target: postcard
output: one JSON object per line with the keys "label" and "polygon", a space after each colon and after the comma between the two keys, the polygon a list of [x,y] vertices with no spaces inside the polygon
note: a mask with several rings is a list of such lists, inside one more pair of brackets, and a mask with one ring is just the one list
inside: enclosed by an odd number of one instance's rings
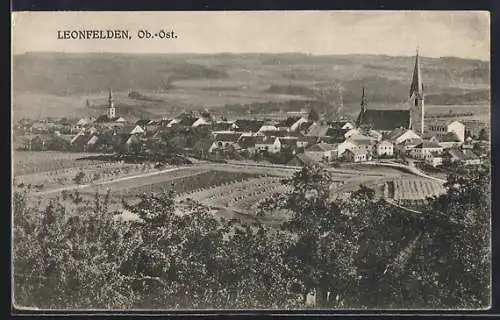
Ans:
{"label": "postcard", "polygon": [[12,13],[12,305],[19,310],[378,310],[486,310],[491,306],[491,232],[490,13],[477,11],[266,11],[22,12]]}

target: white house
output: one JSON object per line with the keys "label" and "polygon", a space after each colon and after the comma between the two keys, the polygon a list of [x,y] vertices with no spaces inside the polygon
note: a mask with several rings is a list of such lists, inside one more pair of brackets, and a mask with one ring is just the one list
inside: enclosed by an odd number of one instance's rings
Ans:
{"label": "white house", "polygon": [[427,158],[434,156],[435,154],[439,154],[443,152],[443,147],[438,144],[434,142],[426,141],[420,143],[410,150],[410,156],[413,158],[417,159],[424,160]]}
{"label": "white house", "polygon": [[398,128],[387,134],[388,135],[384,138],[387,140],[393,141],[396,145],[403,143],[408,140],[421,140],[421,137],[412,130],[410,129],[404,129]]}
{"label": "white house", "polygon": [[350,130],[355,128],[355,125],[354,124],[350,122],[347,122],[341,126],[341,129],[348,130]]}
{"label": "white house", "polygon": [[460,140],[460,142],[464,142],[465,140],[465,125],[458,121],[454,121],[447,125],[447,131],[450,132],[454,132]]}
{"label": "white house", "polygon": [[344,137],[347,139],[354,135],[361,135],[361,132],[357,129],[353,128],[351,129],[344,134]]}
{"label": "white house", "polygon": [[262,125],[262,127],[258,130],[259,132],[270,131],[279,131],[279,129],[274,125],[266,124],[268,125]]}
{"label": "white house", "polygon": [[208,151],[209,152],[213,152],[216,150],[223,150],[227,149],[232,146],[236,146],[237,143],[241,135],[241,133],[231,132],[219,132],[214,134],[214,140]]}
{"label": "white house", "polygon": [[451,162],[458,162],[458,161],[463,163],[466,165],[480,165],[481,161],[480,157],[470,150],[451,149],[446,151],[445,157]]}
{"label": "white house", "polygon": [[201,125],[207,125],[211,124],[211,120],[209,118],[203,117],[199,117],[192,125],[192,127],[197,127]]}
{"label": "white house", "polygon": [[433,167],[436,167],[443,164],[443,156],[438,154],[434,154],[425,159],[425,163]]}
{"label": "white house", "polygon": [[167,125],[167,127],[171,127],[175,125],[176,124],[177,124],[182,120],[177,118],[176,119],[172,119]]}
{"label": "white house", "polygon": [[141,134],[145,133],[145,131],[141,126],[137,125],[136,124],[134,128],[133,126],[133,129],[128,133],[133,134]]}
{"label": "white house", "polygon": [[303,123],[307,123],[308,121],[307,117],[302,116],[304,117],[299,118],[295,123],[290,126],[290,131],[297,131]]}
{"label": "white house", "polygon": [[458,121],[452,121],[451,123],[435,121],[436,122],[428,124],[428,129],[429,133],[434,134],[432,135],[440,136],[444,135],[449,132],[454,132],[460,140],[462,142],[466,141],[465,140],[465,125],[462,123]]}
{"label": "white house", "polygon": [[314,159],[323,159],[330,162],[331,161],[336,160],[338,157],[338,144],[319,143],[319,144],[314,145],[307,149],[304,153],[310,157]]}
{"label": "white house", "polygon": [[376,146],[376,153],[378,157],[383,156],[392,157],[394,154],[394,147],[393,143],[387,140],[381,140]]}
{"label": "white house", "polygon": [[338,157],[340,157],[343,155],[345,151],[349,149],[353,150],[357,149],[357,144],[350,140],[346,140],[338,145]]}
{"label": "white house", "polygon": [[362,150],[361,150],[353,149],[355,150],[347,149],[344,154],[344,158],[348,161],[351,162],[360,162],[364,161],[371,160],[371,157],[369,152]]}
{"label": "white house", "polygon": [[463,143],[455,132],[447,132],[446,134],[438,136],[435,136],[430,139],[429,140],[437,143],[443,147],[445,149],[460,147]]}

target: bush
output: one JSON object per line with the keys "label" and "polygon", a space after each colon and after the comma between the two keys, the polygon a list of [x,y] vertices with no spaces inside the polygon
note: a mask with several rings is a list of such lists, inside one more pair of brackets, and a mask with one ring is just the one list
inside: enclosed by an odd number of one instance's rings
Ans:
{"label": "bush", "polygon": [[73,179],[73,181],[77,184],[82,184],[85,178],[85,173],[82,171],[81,171],[76,174],[76,175]]}

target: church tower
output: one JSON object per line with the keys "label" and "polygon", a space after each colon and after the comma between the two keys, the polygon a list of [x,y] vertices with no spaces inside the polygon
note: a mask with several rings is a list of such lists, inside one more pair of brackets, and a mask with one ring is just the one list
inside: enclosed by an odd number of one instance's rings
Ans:
{"label": "church tower", "polygon": [[365,89],[363,86],[362,91],[362,96],[360,106],[361,104],[361,112],[365,113],[367,109],[367,102],[365,94]]}
{"label": "church tower", "polygon": [[110,87],[109,92],[108,99],[108,103],[107,118],[110,120],[115,118],[116,116],[116,110],[114,104],[114,98],[112,93],[112,89]]}
{"label": "church tower", "polygon": [[411,128],[416,132],[422,134],[424,133],[424,114],[425,116],[424,99],[423,85],[420,65],[419,52],[417,47],[415,62],[412,79],[410,87],[409,95],[411,118]]}

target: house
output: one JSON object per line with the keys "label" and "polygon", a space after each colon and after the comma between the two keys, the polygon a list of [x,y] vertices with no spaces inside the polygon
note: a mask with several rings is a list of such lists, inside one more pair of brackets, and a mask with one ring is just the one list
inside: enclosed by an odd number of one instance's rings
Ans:
{"label": "house", "polygon": [[290,127],[289,125],[289,130],[292,131],[299,131],[302,125],[307,123],[308,121],[307,117],[303,116],[299,118],[295,118],[296,120]]}
{"label": "house", "polygon": [[189,116],[183,116],[185,117],[181,117],[170,120],[170,122],[165,126],[168,127],[179,126],[190,127],[192,126],[195,121],[196,123],[197,118]]}
{"label": "house", "polygon": [[144,127],[152,121],[149,119],[141,119],[137,121],[136,120],[135,125],[139,126]]}
{"label": "house", "polygon": [[324,137],[326,136],[329,129],[329,125],[324,122],[316,122],[309,126],[309,127],[305,133],[306,136],[314,137],[319,138]]}
{"label": "house", "polygon": [[367,151],[355,149],[351,150],[352,149],[347,149],[344,153],[343,158],[350,162],[361,162],[371,160],[371,156],[369,152]]}
{"label": "house", "polygon": [[178,123],[177,121],[177,125],[188,127],[194,126],[193,125],[198,119],[194,117],[183,117]]}
{"label": "house", "polygon": [[431,153],[431,156],[426,158],[425,161],[425,163],[433,167],[435,167],[439,166],[443,164],[443,156],[438,153]]}
{"label": "house", "polygon": [[70,144],[72,149],[75,151],[87,152],[94,151],[96,146],[97,146],[98,136],[94,134],[87,133],[83,131],[81,131],[81,132],[71,139]]}
{"label": "house", "polygon": [[265,142],[265,136],[257,136],[250,135],[252,136],[245,135],[241,135],[237,142],[241,149],[246,150],[252,154],[256,152],[257,150],[256,145],[259,144],[264,144]]}
{"label": "house", "polygon": [[269,124],[265,124],[257,131],[260,132],[270,132],[281,131],[274,125]]}
{"label": "house", "polygon": [[354,135],[361,135],[361,131],[359,129],[353,128],[354,129],[350,129],[346,132],[344,134],[345,139],[347,139]]}
{"label": "house", "polygon": [[124,134],[117,135],[119,139],[119,147],[118,145],[119,150],[127,152],[138,151],[142,151],[142,145],[140,139],[134,134],[128,134],[124,133]]}
{"label": "house", "polygon": [[46,150],[47,145],[47,141],[46,137],[43,137],[39,135],[35,135],[37,136],[32,136],[27,138],[24,144],[24,149],[32,151],[41,151]]}
{"label": "house", "polygon": [[208,152],[214,152],[217,150],[225,150],[231,147],[235,147],[241,135],[241,133],[233,132],[228,131],[230,132],[221,132],[214,134],[214,136],[212,144],[209,149]]}
{"label": "house", "polygon": [[355,125],[352,123],[348,121],[342,120],[338,121],[334,121],[328,122],[331,128],[337,129],[350,130],[355,128]]}
{"label": "house", "polygon": [[233,122],[225,121],[220,121],[210,124],[212,125],[211,129],[214,131],[227,131],[231,129],[233,125]]}
{"label": "house", "polygon": [[117,130],[118,133],[123,134],[142,135],[146,132],[145,131],[141,126],[137,125],[124,125]]}
{"label": "house", "polygon": [[451,131],[441,136],[436,137],[438,141],[437,141],[439,145],[440,145],[445,149],[453,148],[458,147],[463,143],[455,132]]}
{"label": "house", "polygon": [[343,142],[338,144],[338,157],[342,157],[345,151],[349,150],[347,149],[355,150],[357,149],[357,145],[354,141],[350,140],[346,140]]}
{"label": "house", "polygon": [[394,153],[394,147],[393,143],[387,140],[383,140],[376,144],[376,153],[378,157],[393,157]]}
{"label": "house", "polygon": [[356,146],[356,149],[371,152],[373,152],[374,146],[376,145],[377,141],[372,137],[361,135],[352,135],[348,140],[353,142]]}
{"label": "house", "polygon": [[[290,129],[298,120],[302,118],[303,117],[295,116],[290,116],[285,119],[286,120],[279,121],[278,126],[279,127]],[[305,122],[307,122],[307,120],[305,117]]]}
{"label": "house", "polygon": [[282,137],[276,138],[275,143],[274,142],[275,147],[280,149],[278,150],[281,152],[290,152],[295,154],[298,147],[298,138],[296,137],[292,137],[288,136],[286,137]]}
{"label": "house", "polygon": [[338,144],[319,143],[309,147],[305,150],[305,154],[314,159],[323,159],[326,161],[330,162],[336,160],[338,157]]}
{"label": "house", "polygon": [[81,128],[86,126],[89,125],[94,122],[95,118],[91,117],[87,117],[89,118],[82,118],[77,121],[76,126],[76,127]]}
{"label": "house", "polygon": [[431,157],[435,154],[439,154],[443,152],[443,147],[438,144],[439,143],[428,141],[424,141],[418,144],[409,151],[410,156],[415,159],[425,160],[426,158]]}
{"label": "house", "polygon": [[401,128],[397,128],[387,133],[383,136],[383,139],[391,141],[396,145],[398,145],[408,140],[412,141],[417,140],[421,140],[421,137],[412,130],[410,129]]}
{"label": "house", "polygon": [[327,131],[325,136],[318,139],[319,142],[331,144],[336,143],[340,143],[346,140],[345,134],[350,130],[348,129],[336,128],[330,127]]}
{"label": "house", "polygon": [[455,121],[451,122],[436,120],[430,123],[429,123],[427,127],[430,134],[438,136],[442,136],[450,132],[455,133],[461,143],[465,141],[465,125],[459,121]]}
{"label": "house", "polygon": [[259,131],[264,124],[264,121],[258,120],[249,120],[244,119],[240,120],[236,120],[232,125],[232,130],[236,131],[245,132],[255,132]]}
{"label": "house", "polygon": [[196,127],[204,125],[209,125],[213,122],[211,118],[207,117],[200,117],[193,122],[192,127]]}
{"label": "house", "polygon": [[300,111],[291,111],[287,112],[287,116],[303,117],[307,117],[309,113],[310,112],[305,109],[301,109]]}
{"label": "house", "polygon": [[480,157],[470,150],[451,149],[446,151],[443,157],[448,161],[452,163],[459,162],[460,162],[466,165],[480,165],[482,162],[480,158]]}

